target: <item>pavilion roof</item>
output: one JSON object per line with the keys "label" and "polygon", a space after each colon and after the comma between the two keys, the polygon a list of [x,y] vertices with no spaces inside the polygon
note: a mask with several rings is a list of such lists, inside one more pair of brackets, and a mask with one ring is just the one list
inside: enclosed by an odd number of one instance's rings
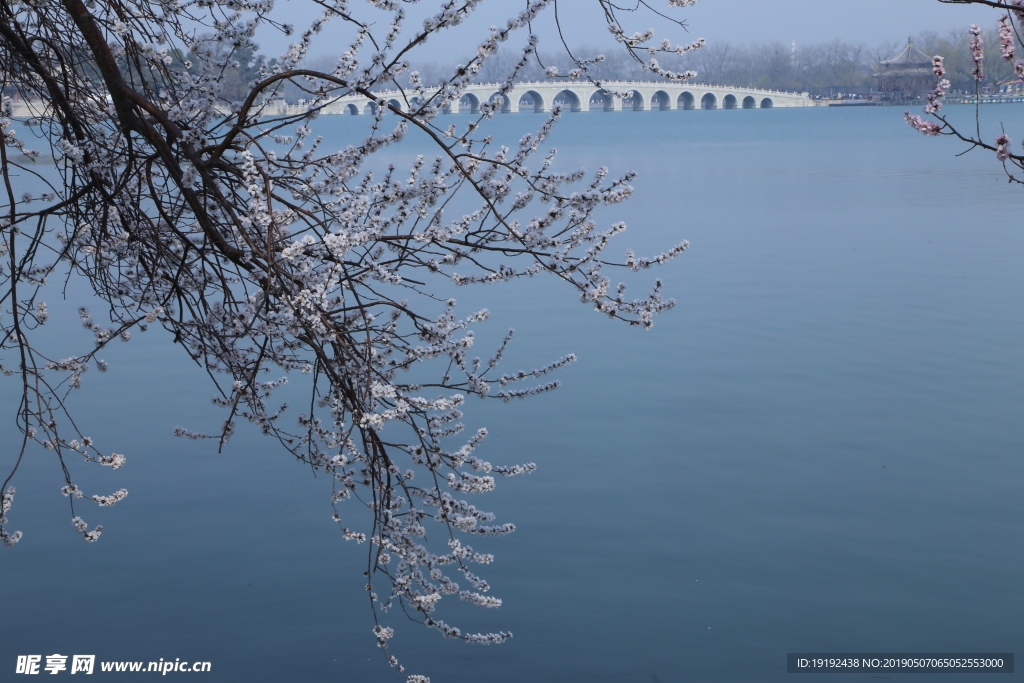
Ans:
{"label": "pavilion roof", "polygon": [[932,58],[915,46],[912,36],[902,49],[887,59],[880,62],[881,66],[889,69],[920,68],[925,68],[930,69],[932,64]]}

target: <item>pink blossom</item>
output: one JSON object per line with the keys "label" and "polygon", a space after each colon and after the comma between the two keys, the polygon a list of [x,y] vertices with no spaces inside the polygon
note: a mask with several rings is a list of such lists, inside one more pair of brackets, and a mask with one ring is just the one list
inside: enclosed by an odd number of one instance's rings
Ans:
{"label": "pink blossom", "polygon": [[1015,38],[1010,16],[1011,15],[1007,14],[1000,18],[998,31],[1000,43],[1001,56],[1008,61],[1012,61],[1015,55]]}
{"label": "pink blossom", "polygon": [[930,114],[935,114],[942,108],[942,99],[948,91],[951,85],[949,79],[942,79],[936,85],[935,89],[926,95],[927,103],[924,108],[925,113]]}
{"label": "pink blossom", "polygon": [[996,157],[1001,161],[1006,161],[1010,155],[1009,151],[1010,139],[1005,133],[1000,135],[995,139],[996,149]]}
{"label": "pink blossom", "polygon": [[938,123],[925,120],[918,115],[914,115],[907,111],[905,113],[905,120],[914,128],[924,134],[931,136],[939,134],[941,127]]}
{"label": "pink blossom", "polygon": [[983,41],[981,35],[981,28],[976,24],[972,24],[967,32],[972,36],[970,44],[970,49],[973,63],[972,74],[976,80],[980,81],[984,79],[983,67],[984,53]]}

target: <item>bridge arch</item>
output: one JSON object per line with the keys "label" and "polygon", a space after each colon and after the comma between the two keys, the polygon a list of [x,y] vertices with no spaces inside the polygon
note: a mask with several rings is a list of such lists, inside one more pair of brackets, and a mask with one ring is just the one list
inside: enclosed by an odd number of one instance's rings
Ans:
{"label": "bridge arch", "polygon": [[363,108],[363,113],[367,115],[376,115],[378,108],[377,102],[371,100],[366,103]]}
{"label": "bridge arch", "polygon": [[570,89],[565,89],[556,94],[553,99],[552,105],[561,105],[563,109],[567,109],[572,112],[578,112],[582,111],[582,107],[580,99],[576,92]]}
{"label": "bridge arch", "polygon": [[756,108],[757,104],[756,99],[752,96],[748,95],[743,99],[742,104],[742,109],[752,109]]}
{"label": "bridge arch", "polygon": [[702,109],[709,110],[718,108],[718,104],[716,96],[712,93],[708,92],[702,96],[700,104]]}
{"label": "bridge arch", "polygon": [[593,111],[597,110],[604,111],[614,111],[614,101],[612,96],[605,90],[595,90],[588,99],[588,110]]}
{"label": "bridge arch", "polygon": [[672,100],[668,93],[663,90],[659,90],[654,93],[651,98],[650,107],[653,110],[666,111],[672,109],[671,104]]}
{"label": "bridge arch", "polygon": [[360,111],[356,104],[352,103],[348,103],[343,109],[343,113],[347,115],[359,115]]}
{"label": "bridge arch", "polygon": [[402,110],[402,103],[397,99],[390,99],[387,103],[393,108],[398,110]]}
{"label": "bridge arch", "polygon": [[677,108],[683,110],[693,110],[695,107],[695,97],[690,91],[684,91],[677,97]]}
{"label": "bridge arch", "polygon": [[732,94],[727,94],[723,99],[722,104],[724,109],[733,109],[737,108],[737,100],[736,96]]}
{"label": "bridge arch", "polygon": [[458,112],[463,113],[478,114],[479,110],[480,102],[478,97],[472,93],[467,92],[459,99],[458,106]]}
{"label": "bridge arch", "polygon": [[628,108],[634,111],[643,111],[647,109],[643,96],[638,90],[632,90],[627,98],[623,102],[623,109],[626,110]]}
{"label": "bridge arch", "polygon": [[774,108],[774,103],[771,98],[766,97],[761,100],[760,104],[760,108]]}
{"label": "bridge arch", "polygon": [[531,108],[536,113],[543,113],[546,109],[543,98],[536,90],[530,90],[520,94],[519,111],[527,111]]}

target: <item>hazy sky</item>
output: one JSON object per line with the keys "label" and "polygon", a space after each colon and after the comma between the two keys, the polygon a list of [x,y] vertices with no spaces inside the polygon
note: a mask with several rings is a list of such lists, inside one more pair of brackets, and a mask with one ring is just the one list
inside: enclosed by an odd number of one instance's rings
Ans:
{"label": "hazy sky", "polygon": [[795,41],[799,44],[827,41],[836,38],[873,44],[889,40],[904,40],[907,36],[927,30],[944,31],[953,28],[966,28],[970,23],[993,24],[999,19],[995,10],[981,7],[943,4],[935,0],[775,0],[770,2],[759,0],[703,0],[687,11],[691,31],[707,38],[735,42]]}
{"label": "hazy sky", "polygon": [[[638,16],[622,15],[624,27],[631,31],[655,28],[659,34],[685,43],[698,37],[737,44],[778,41],[807,44],[835,39],[862,42],[872,46],[887,42],[903,42],[908,36],[929,30],[944,31],[956,28],[963,30],[970,24],[994,25],[998,17],[997,11],[979,6],[949,5],[930,0],[702,0],[692,7],[675,13],[688,21],[689,34],[679,30],[671,31],[664,22],[658,22],[649,14]],[[426,44],[420,59],[441,61],[456,60],[471,52],[481,32],[517,11],[523,3],[509,0],[484,0],[475,17],[464,26]],[[594,0],[560,0],[563,27],[569,35],[569,45],[603,45],[608,43],[608,34]],[[314,16],[315,4],[298,0],[285,0],[277,5],[277,15],[299,27],[303,20]],[[327,53],[344,41],[329,29],[311,52],[315,54]],[[264,52],[272,55],[286,50],[288,39],[262,37],[261,44]],[[430,7],[434,12],[438,3],[425,0],[409,12],[413,16],[425,16],[424,8]],[[652,5],[659,9],[667,9],[665,0],[653,0]],[[552,30],[542,26],[537,29],[543,37]],[[556,49],[554,42],[547,40],[548,49]],[[355,9],[363,3],[352,3]]]}

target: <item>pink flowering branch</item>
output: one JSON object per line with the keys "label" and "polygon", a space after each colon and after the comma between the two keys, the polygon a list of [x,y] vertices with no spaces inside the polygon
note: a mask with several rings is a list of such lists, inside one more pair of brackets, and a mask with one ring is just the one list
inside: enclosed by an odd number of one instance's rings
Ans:
{"label": "pink flowering branch", "polygon": [[967,32],[972,36],[969,47],[973,65],[972,68],[972,75],[976,81],[982,81],[984,78],[983,66],[984,58],[984,50],[983,39],[981,33],[981,28],[976,24],[972,24]]}
{"label": "pink flowering branch", "polygon": [[[926,97],[924,113],[931,116],[932,121],[906,111],[905,119],[909,125],[923,134],[933,136],[941,134],[949,135],[969,144],[971,148],[983,149],[993,152],[997,160],[1002,164],[1012,182],[1024,183],[1024,179],[1014,175],[1014,168],[1024,170],[1024,156],[1012,153],[1012,139],[1003,131],[990,142],[983,140],[981,134],[981,123],[980,98],[976,99],[976,128],[973,134],[963,132],[947,118],[940,114],[943,99],[951,86],[945,78],[945,67],[943,58],[937,55],[933,60],[933,74],[936,79],[936,86]],[[1001,58],[1012,64],[1017,78],[1024,78],[1024,61],[1016,59],[1021,40],[1014,21],[1021,22],[1024,18],[1024,0],[1014,0],[1008,3],[990,2],[983,0],[939,0],[959,4],[980,4],[1010,10],[999,18],[998,36]],[[972,25],[968,31],[970,37],[969,50],[972,62],[972,74],[977,82],[984,78],[982,67],[984,52],[980,26]]]}

